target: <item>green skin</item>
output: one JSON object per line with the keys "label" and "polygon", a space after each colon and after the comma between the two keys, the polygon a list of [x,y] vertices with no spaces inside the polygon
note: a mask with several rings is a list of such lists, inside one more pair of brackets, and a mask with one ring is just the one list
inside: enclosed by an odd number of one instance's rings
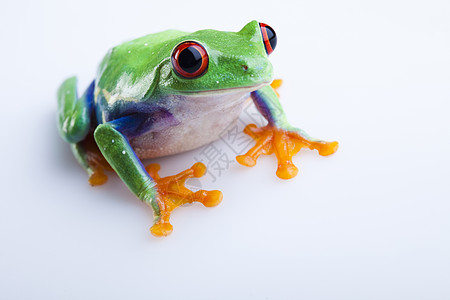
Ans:
{"label": "green skin", "polygon": [[[96,143],[108,162],[135,195],[153,208],[155,222],[159,220],[160,210],[157,201],[158,194],[154,181],[147,172],[130,144],[127,134],[127,123],[118,125],[111,121],[121,117],[120,111],[131,105],[152,104],[173,95],[207,95],[213,98],[229,91],[246,91],[251,94],[257,107],[271,125],[283,129],[297,132],[307,139],[317,141],[308,136],[302,131],[289,125],[276,94],[269,84],[273,79],[273,69],[266,53],[258,21],[251,21],[238,32],[225,32],[213,30],[203,30],[192,33],[171,30],[145,36],[122,44],[109,51],[100,65],[94,88],[78,99],[76,93],[76,78],[69,78],[60,87],[58,93],[58,115],[60,135],[71,144],[73,153],[79,162],[90,175],[94,172],[87,162],[85,152],[79,144],[93,129]],[[199,41],[208,52],[209,60],[208,70],[203,76],[193,79],[182,78],[175,73],[171,64],[171,55],[174,48],[183,41]],[[96,114],[96,120],[90,118]],[[243,71],[244,64],[247,68]]]}

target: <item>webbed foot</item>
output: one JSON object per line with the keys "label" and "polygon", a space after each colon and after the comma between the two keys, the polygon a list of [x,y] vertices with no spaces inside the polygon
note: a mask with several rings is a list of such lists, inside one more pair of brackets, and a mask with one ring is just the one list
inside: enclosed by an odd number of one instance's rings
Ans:
{"label": "webbed foot", "polygon": [[303,137],[297,130],[284,130],[272,125],[267,125],[258,129],[255,124],[250,124],[245,127],[244,132],[256,140],[256,145],[249,150],[246,154],[237,156],[236,159],[242,165],[251,167],[255,165],[258,157],[262,154],[269,155],[273,153],[277,156],[278,162],[278,166],[276,174],[280,179],[289,179],[295,177],[298,172],[298,168],[292,163],[292,158],[301,148],[306,147],[318,150],[319,154],[323,156],[330,155],[337,151],[338,146],[338,142],[328,142],[309,139]]}
{"label": "webbed foot", "polygon": [[172,232],[173,228],[169,221],[171,212],[176,208],[187,203],[198,202],[202,203],[205,207],[212,207],[218,205],[222,200],[223,196],[221,192],[217,190],[210,191],[202,190],[193,192],[184,186],[186,179],[194,177],[202,177],[206,172],[206,166],[202,163],[196,163],[190,168],[178,174],[162,178],[157,174],[161,167],[157,164],[151,164],[146,167],[146,169],[149,174],[155,181],[159,196],[158,203],[160,210],[160,215],[156,223],[152,226],[150,230],[153,235],[159,237],[168,235]]}

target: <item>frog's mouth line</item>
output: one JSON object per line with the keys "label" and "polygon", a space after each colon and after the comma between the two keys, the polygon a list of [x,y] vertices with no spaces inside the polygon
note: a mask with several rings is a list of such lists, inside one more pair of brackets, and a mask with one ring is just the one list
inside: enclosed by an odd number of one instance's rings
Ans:
{"label": "frog's mouth line", "polygon": [[252,86],[238,87],[231,88],[217,89],[212,90],[194,91],[180,91],[176,94],[182,95],[186,95],[193,96],[197,95],[201,96],[214,95],[218,95],[230,93],[249,93],[259,89],[271,83],[269,82],[265,82],[260,84]]}

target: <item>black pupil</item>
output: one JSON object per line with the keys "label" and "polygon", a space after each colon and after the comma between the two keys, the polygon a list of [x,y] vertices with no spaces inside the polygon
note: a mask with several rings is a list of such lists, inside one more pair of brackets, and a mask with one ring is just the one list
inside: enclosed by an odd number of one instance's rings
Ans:
{"label": "black pupil", "polygon": [[186,72],[191,73],[198,71],[201,66],[202,62],[202,55],[195,47],[191,46],[181,51],[179,55],[178,62],[179,66]]}
{"label": "black pupil", "polygon": [[270,45],[271,45],[272,50],[274,50],[277,44],[277,37],[274,30],[269,26],[265,26],[266,30]]}

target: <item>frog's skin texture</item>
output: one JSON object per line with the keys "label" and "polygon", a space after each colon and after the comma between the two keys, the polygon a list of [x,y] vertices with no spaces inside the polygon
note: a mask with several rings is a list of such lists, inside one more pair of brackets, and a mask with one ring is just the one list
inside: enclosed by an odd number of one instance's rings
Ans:
{"label": "frog's skin texture", "polygon": [[[237,157],[238,162],[247,166],[254,166],[259,155],[275,153],[278,159],[277,176],[286,180],[295,176],[298,171],[292,162],[292,156],[303,147],[318,150],[320,155],[329,155],[337,151],[338,143],[321,141],[310,137],[303,131],[290,125],[287,120],[274,89],[281,81],[273,81],[273,68],[267,56],[276,46],[275,32],[265,24],[251,21],[238,32],[225,32],[213,30],[201,30],[193,33],[171,30],[145,36],[122,44],[110,50],[100,64],[96,78],[81,97],[77,97],[76,78],[72,77],[63,82],[58,91],[58,122],[60,134],[70,145],[75,157],[90,177],[89,182],[93,185],[103,184],[108,179],[103,170],[114,170],[133,193],[152,208],[155,218],[151,231],[156,237],[171,234],[172,226],[169,221],[171,211],[182,204],[197,201],[207,206],[216,206],[222,199],[222,192],[201,190],[193,193],[182,185],[187,178],[202,176],[206,171],[205,165],[198,163],[182,173],[164,178],[158,176],[159,165],[142,166],[142,159],[174,154],[199,147],[217,139],[222,131],[237,119],[245,100],[250,96],[258,109],[269,123],[261,129],[250,123],[244,131],[256,140],[256,145],[245,154]],[[182,57],[184,49],[189,46],[196,53],[199,64],[193,67]]]}

